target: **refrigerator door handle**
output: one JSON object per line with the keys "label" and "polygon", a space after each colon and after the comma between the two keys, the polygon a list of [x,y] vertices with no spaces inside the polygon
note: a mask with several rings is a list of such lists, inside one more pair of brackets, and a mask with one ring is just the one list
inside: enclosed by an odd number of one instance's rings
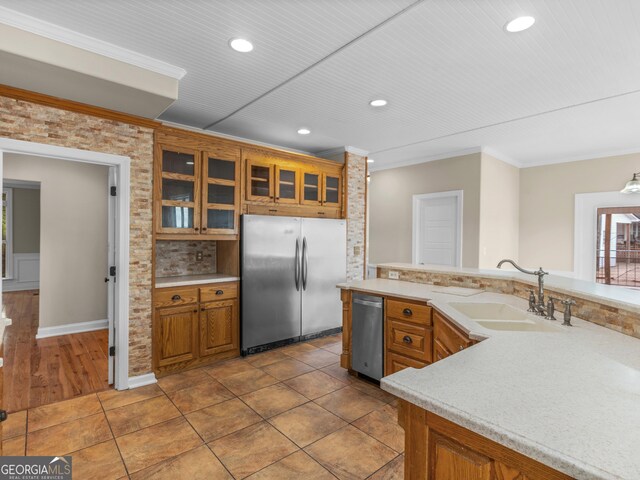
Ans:
{"label": "refrigerator door handle", "polygon": [[300,289],[300,267],[301,269],[300,262],[300,242],[299,238],[296,238],[295,253],[295,264],[294,275],[296,290],[299,291]]}
{"label": "refrigerator door handle", "polygon": [[306,290],[307,282],[308,271],[307,242],[306,237],[303,238],[302,253],[302,282],[303,290]]}

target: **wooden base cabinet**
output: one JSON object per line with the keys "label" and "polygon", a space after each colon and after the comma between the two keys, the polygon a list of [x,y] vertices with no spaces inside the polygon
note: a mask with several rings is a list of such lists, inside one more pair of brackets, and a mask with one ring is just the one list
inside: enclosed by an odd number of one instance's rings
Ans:
{"label": "wooden base cabinet", "polygon": [[528,457],[408,402],[401,400],[399,406],[399,422],[405,430],[405,480],[568,480],[572,478]]}
{"label": "wooden base cabinet", "polygon": [[164,288],[156,289],[154,296],[153,345],[154,371],[159,376],[168,374],[240,355],[239,343],[238,283],[226,283],[210,284],[194,287]]}

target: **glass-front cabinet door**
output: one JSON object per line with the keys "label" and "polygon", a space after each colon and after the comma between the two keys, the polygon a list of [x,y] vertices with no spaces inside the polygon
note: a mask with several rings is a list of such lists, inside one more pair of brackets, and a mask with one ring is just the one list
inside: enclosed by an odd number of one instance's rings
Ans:
{"label": "glass-front cabinet door", "polygon": [[323,190],[322,201],[323,205],[331,207],[339,207],[341,203],[341,178],[339,174],[333,174],[323,173]]}
{"label": "glass-front cabinet door", "polygon": [[302,173],[301,194],[302,193],[301,203],[307,205],[320,205],[322,198],[322,188],[321,184],[322,180],[322,176],[321,172],[314,170],[304,170]]}
{"label": "glass-front cabinet door", "polygon": [[275,165],[267,162],[255,160],[248,158],[246,167],[247,171],[246,194],[247,200],[251,201],[266,202],[273,202],[275,197],[274,177]]}
{"label": "glass-front cabinet door", "polygon": [[203,176],[202,211],[201,234],[235,234],[238,230],[239,192],[236,181],[239,175],[240,159],[240,149],[228,148],[221,148],[214,151],[203,152],[203,164],[202,168]]}
{"label": "glass-front cabinet door", "polygon": [[299,173],[298,169],[292,167],[276,165],[275,176],[276,180],[275,185],[276,188],[275,199],[277,203],[284,203],[299,204]]}
{"label": "glass-front cabinet door", "polygon": [[159,215],[158,231],[162,233],[199,233],[200,225],[200,214],[199,205],[200,185],[198,181],[200,165],[200,157],[198,152],[194,150],[184,149],[177,150],[161,147],[161,164],[156,177],[156,187],[159,191],[160,202],[158,203]]}

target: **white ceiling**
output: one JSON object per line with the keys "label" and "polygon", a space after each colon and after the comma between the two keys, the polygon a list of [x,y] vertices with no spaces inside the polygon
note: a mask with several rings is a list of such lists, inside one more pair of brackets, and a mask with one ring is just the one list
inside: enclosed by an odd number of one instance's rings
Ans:
{"label": "white ceiling", "polygon": [[[377,167],[407,163],[482,148],[504,159],[525,166],[640,149],[640,0],[422,0],[323,0],[305,1],[285,0],[171,1],[137,0],[0,0],[3,6],[186,69],[187,75],[180,81],[180,97],[160,118],[165,120],[313,152],[349,145],[370,151]],[[525,13],[537,19],[531,30],[507,35],[502,28],[507,21]],[[227,46],[228,39],[238,36],[249,38],[256,46],[251,54],[238,54]],[[390,105],[377,110],[368,106],[369,99],[385,97]],[[301,126],[309,127],[313,134],[302,137],[295,132]]]}

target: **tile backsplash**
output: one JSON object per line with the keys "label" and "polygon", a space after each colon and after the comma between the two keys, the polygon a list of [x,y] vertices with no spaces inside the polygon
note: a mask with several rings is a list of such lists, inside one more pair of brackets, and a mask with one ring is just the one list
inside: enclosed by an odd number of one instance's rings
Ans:
{"label": "tile backsplash", "polygon": [[[157,241],[156,246],[156,277],[167,277],[185,275],[196,275],[201,274],[216,273],[216,241],[191,241],[179,240],[177,241]],[[197,261],[197,252],[202,252],[202,261]]]}

